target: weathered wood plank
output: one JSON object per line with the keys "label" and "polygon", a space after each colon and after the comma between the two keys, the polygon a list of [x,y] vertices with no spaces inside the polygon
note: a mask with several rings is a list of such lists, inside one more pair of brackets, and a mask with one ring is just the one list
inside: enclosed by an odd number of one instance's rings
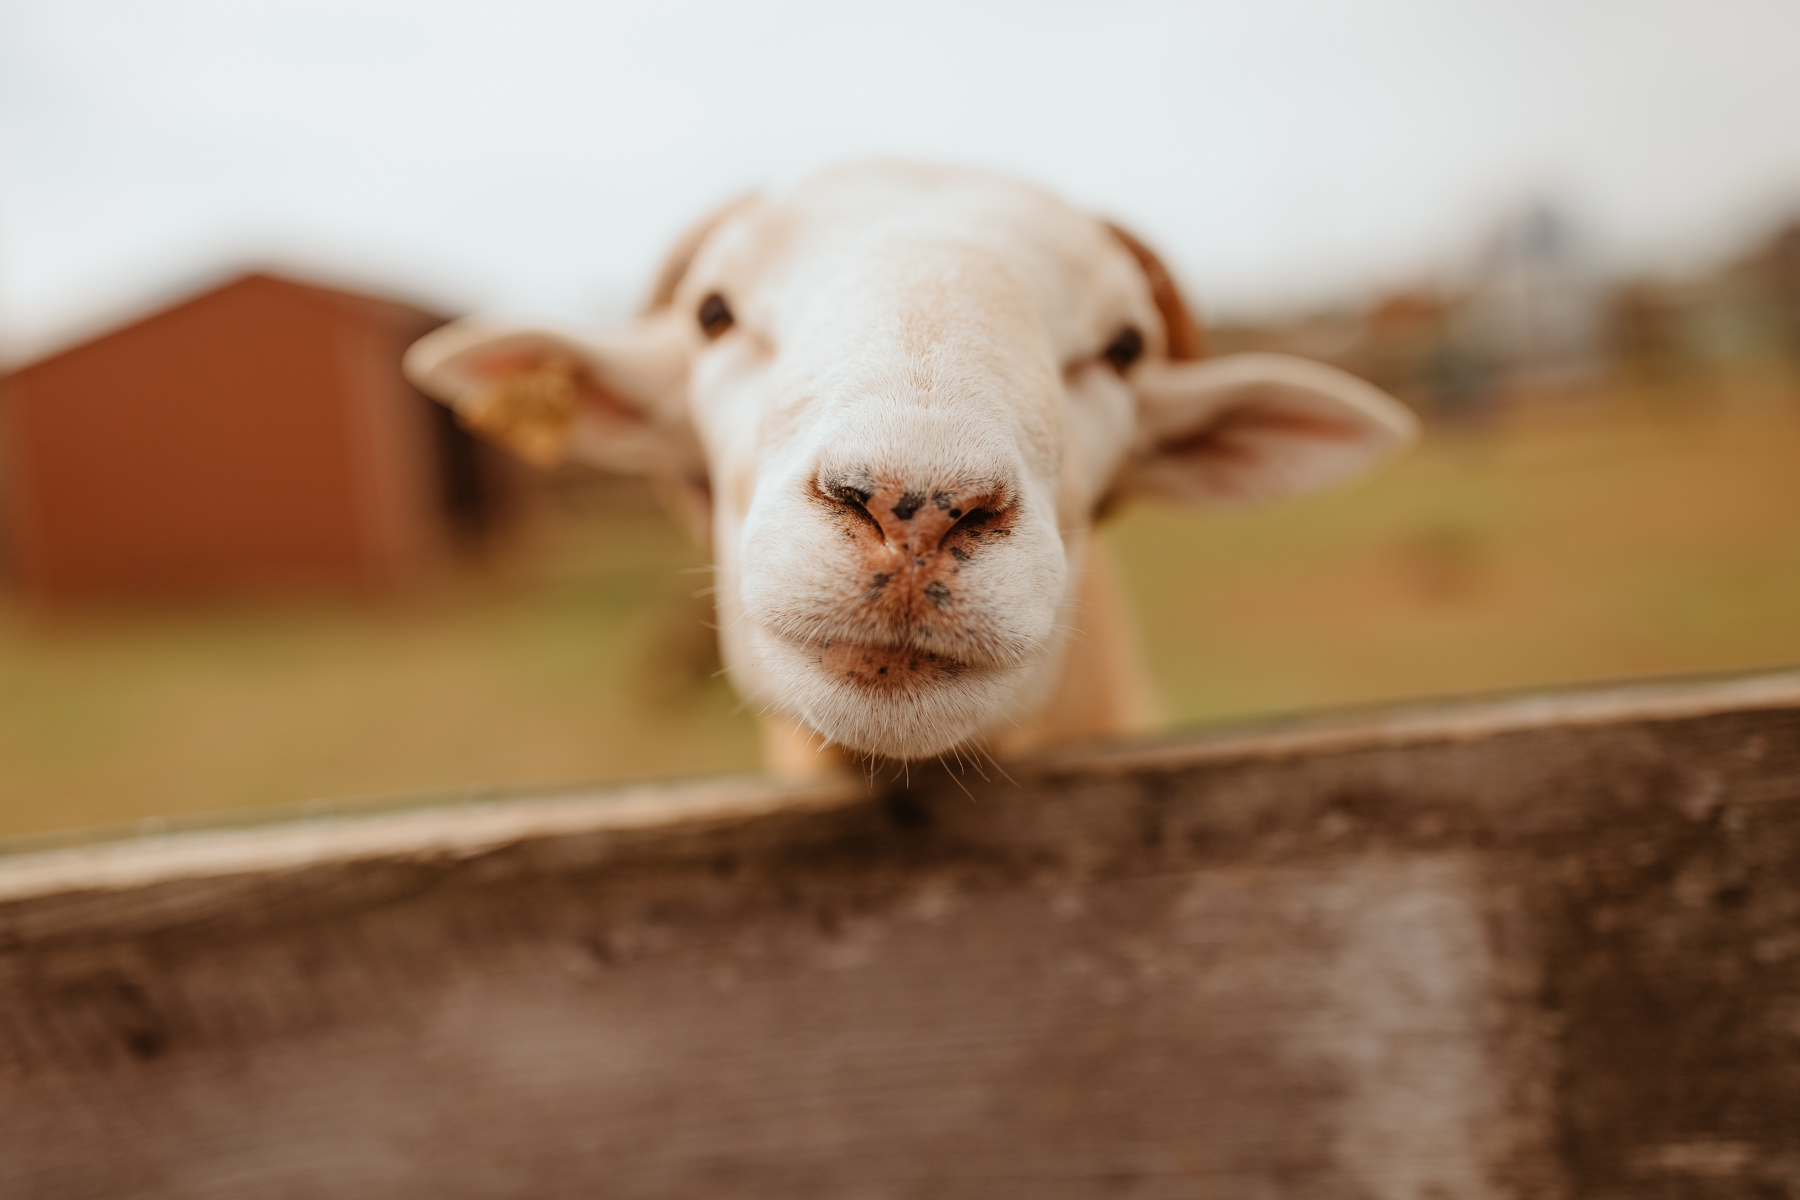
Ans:
{"label": "weathered wood plank", "polygon": [[0,1196],[1036,1196],[1800,1196],[1800,675],[1773,676],[1384,713],[1086,751],[1009,769],[1017,783],[914,775],[911,788],[787,788],[742,781],[213,831],[0,859]]}

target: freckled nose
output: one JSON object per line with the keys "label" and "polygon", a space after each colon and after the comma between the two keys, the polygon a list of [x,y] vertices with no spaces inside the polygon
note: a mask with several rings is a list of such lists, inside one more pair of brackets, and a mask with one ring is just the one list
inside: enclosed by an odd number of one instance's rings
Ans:
{"label": "freckled nose", "polygon": [[989,546],[1009,536],[1017,513],[1005,490],[990,484],[930,487],[874,482],[858,484],[828,477],[820,479],[817,491],[837,509],[844,529],[860,545],[859,566],[866,573],[862,602],[899,615],[953,614],[960,585],[954,578]]}
{"label": "freckled nose", "polygon": [[821,491],[850,513],[866,519],[867,533],[880,539],[888,548],[927,557],[944,548],[951,532],[1009,523],[1006,503],[998,489],[990,487],[939,488],[929,489],[890,485],[868,489],[841,484],[822,484]]}

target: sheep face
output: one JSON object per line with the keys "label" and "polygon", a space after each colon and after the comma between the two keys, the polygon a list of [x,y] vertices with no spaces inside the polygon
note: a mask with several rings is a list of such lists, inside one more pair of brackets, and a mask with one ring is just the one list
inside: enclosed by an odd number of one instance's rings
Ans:
{"label": "sheep face", "polygon": [[491,322],[459,322],[422,341],[408,357],[409,373],[472,424],[542,462],[567,454],[650,476],[713,542],[722,651],[734,684],[750,701],[854,750],[902,759],[933,756],[1025,721],[1056,691],[1069,643],[1083,628],[1075,593],[1096,511],[1133,489],[1216,504],[1275,497],[1330,483],[1405,442],[1413,426],[1402,408],[1365,385],[1321,365],[1264,355],[1184,362],[1193,333],[1158,290],[1155,262],[1115,230],[1032,187],[968,171],[881,165],[831,171],[778,196],[746,198],[708,221],[673,255],[651,312],[629,329],[592,335]]}

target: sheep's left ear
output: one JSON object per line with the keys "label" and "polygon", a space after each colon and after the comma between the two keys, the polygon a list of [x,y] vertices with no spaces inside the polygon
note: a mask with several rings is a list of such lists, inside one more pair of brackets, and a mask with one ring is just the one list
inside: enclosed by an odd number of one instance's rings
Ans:
{"label": "sheep's left ear", "polygon": [[1129,376],[1139,401],[1141,437],[1121,480],[1123,490],[1212,506],[1243,505],[1300,496],[1350,479],[1411,445],[1418,437],[1418,421],[1406,407],[1372,385],[1322,363],[1276,354],[1238,354],[1194,362],[1144,361]]}

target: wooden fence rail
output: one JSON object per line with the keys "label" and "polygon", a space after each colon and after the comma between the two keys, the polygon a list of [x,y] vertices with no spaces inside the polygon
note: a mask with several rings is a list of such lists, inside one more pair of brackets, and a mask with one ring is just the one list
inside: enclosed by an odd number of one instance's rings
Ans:
{"label": "wooden fence rail", "polygon": [[0,855],[0,1197],[162,1197],[1129,1198],[1800,1197],[1800,673],[1370,713],[1076,752],[957,779],[935,769],[901,784],[795,786],[740,780],[386,812],[353,812]]}

